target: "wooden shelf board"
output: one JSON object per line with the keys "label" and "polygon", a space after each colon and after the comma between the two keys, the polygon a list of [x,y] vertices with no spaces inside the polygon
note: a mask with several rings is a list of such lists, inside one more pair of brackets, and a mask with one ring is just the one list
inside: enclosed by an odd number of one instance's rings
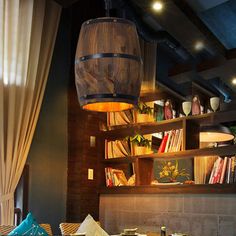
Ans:
{"label": "wooden shelf board", "polygon": [[161,99],[164,100],[168,99],[175,100],[185,101],[186,99],[186,98],[172,90],[163,84],[160,84],[159,82],[159,88],[152,91],[145,91],[140,93],[140,101],[145,102],[147,102],[159,100]]}
{"label": "wooden shelf board", "polygon": [[137,123],[124,125],[114,126],[109,127],[110,130],[106,131],[102,131],[106,139],[113,140],[129,136],[135,135],[136,133],[143,134],[149,134],[154,133],[176,129],[182,128],[183,117],[179,118],[178,118],[170,120],[166,120],[158,122]]}
{"label": "wooden shelf board", "polygon": [[152,92],[144,92],[140,94],[140,101],[143,102],[149,102],[158,100],[162,99],[166,99],[169,98],[169,94],[166,91],[160,90]]}
{"label": "wooden shelf board", "polygon": [[109,187],[102,187],[100,190],[100,194],[227,194],[236,194],[236,184],[192,184],[194,185],[180,184],[182,185],[164,186],[131,186]]}
{"label": "wooden shelf board", "polygon": [[131,157],[127,156],[127,157],[111,158],[106,159],[101,162],[108,164],[106,163],[113,163],[111,164],[118,163],[131,163],[135,161],[136,159],[135,157]]}
{"label": "wooden shelf board", "polygon": [[183,119],[195,121],[194,122],[201,124],[199,125],[205,125],[209,124],[210,125],[222,123],[235,121],[236,119],[236,110],[232,110],[228,111],[221,111],[209,113],[207,113],[200,115],[193,116],[183,117]]}
{"label": "wooden shelf board", "polygon": [[130,156],[119,158],[115,158],[107,159],[103,161],[104,163],[125,162],[133,162],[135,159],[140,158],[156,159],[161,160],[185,159],[187,159],[195,157],[208,156],[215,155],[220,156],[231,155],[235,155],[236,153],[236,145],[228,145],[230,146],[225,146],[212,148],[208,148],[196,149],[189,150],[176,152],[162,153],[157,153],[144,155],[134,156],[130,157]]}
{"label": "wooden shelf board", "polygon": [[185,120],[188,122],[188,121],[192,121],[198,123],[199,125],[216,124],[228,122],[236,121],[236,110],[233,110],[229,111],[221,111],[213,113],[208,113],[200,115],[184,117],[179,117],[174,119],[155,122],[141,123],[129,124],[125,125],[111,126],[107,128],[109,129],[105,131],[101,131],[106,139],[113,140],[125,137],[129,135],[129,136],[134,135],[137,133],[142,134],[149,134],[154,133],[171,130],[172,129],[177,129],[182,128],[182,125]]}

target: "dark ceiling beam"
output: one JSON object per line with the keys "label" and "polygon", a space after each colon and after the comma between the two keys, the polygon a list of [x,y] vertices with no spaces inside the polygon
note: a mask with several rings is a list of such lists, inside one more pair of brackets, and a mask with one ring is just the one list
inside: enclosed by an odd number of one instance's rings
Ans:
{"label": "dark ceiling beam", "polygon": [[215,68],[222,65],[228,60],[235,59],[236,57],[236,47],[235,49],[227,50],[226,53],[226,60],[223,59],[223,57],[220,57],[214,58],[210,60],[206,60],[200,63],[195,66],[192,64],[178,64],[169,70],[168,75],[169,76],[173,76],[193,70],[199,72]]}
{"label": "dark ceiling beam", "polygon": [[216,58],[209,60],[203,61],[203,62],[198,64],[195,66],[192,64],[179,64],[175,66],[171,69],[169,71],[168,76],[174,76],[178,74],[184,73],[189,71],[194,70],[198,72],[200,72],[206,70],[223,65],[225,62],[226,61],[222,59],[222,57],[218,58]]}
{"label": "dark ceiling beam", "polygon": [[203,95],[204,93],[204,95],[210,97],[217,96],[219,95],[213,92],[208,89],[205,88],[201,85],[196,82],[192,81],[192,83],[193,93],[191,94],[199,94],[201,91]]}
{"label": "dark ceiling beam", "polygon": [[225,57],[226,55],[226,49],[224,46],[217,38],[207,27],[188,4],[186,0],[173,0],[173,1],[178,8],[182,11],[197,28],[210,40],[213,46],[215,46],[219,53]]}
{"label": "dark ceiling beam", "polygon": [[225,62],[226,61],[221,59],[223,58],[213,58],[215,59],[208,60],[201,63],[196,66],[196,71],[200,72],[203,71],[213,68],[223,65]]}
{"label": "dark ceiling beam", "polygon": [[183,73],[193,70],[193,65],[191,64],[179,64],[175,65],[172,69],[169,70],[168,75],[168,76],[172,77],[170,76],[173,76]]}
{"label": "dark ceiling beam", "polygon": [[53,0],[56,2],[64,8],[70,7],[71,5],[79,1],[80,0]]}
{"label": "dark ceiling beam", "polygon": [[227,50],[226,54],[226,58],[228,59],[232,59],[236,58],[236,48],[228,50]]}
{"label": "dark ceiling beam", "polygon": [[166,86],[164,83],[163,83],[159,81],[156,81],[156,88],[161,89],[161,91],[165,91],[169,96],[170,98],[170,96],[178,99],[181,101],[185,101],[186,99],[185,94],[180,94],[182,93],[175,91],[177,90],[170,88],[172,87],[167,84]]}

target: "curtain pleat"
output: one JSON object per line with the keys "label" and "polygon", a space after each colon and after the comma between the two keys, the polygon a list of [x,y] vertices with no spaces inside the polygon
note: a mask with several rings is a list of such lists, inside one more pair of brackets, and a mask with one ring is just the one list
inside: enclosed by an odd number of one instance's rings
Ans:
{"label": "curtain pleat", "polygon": [[14,214],[14,193],[25,164],[37,122],[41,106],[47,80],[59,22],[61,7],[52,0],[0,0],[0,37],[2,40],[0,43],[0,224],[10,225],[13,224]]}

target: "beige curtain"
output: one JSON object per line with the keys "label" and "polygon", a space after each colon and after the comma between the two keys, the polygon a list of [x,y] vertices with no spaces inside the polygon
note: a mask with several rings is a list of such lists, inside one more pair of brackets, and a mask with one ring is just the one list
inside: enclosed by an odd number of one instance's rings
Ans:
{"label": "beige curtain", "polygon": [[0,0],[0,98],[0,214],[0,224],[13,224],[14,212],[14,192],[23,170],[32,140],[40,109],[48,75],[51,60],[60,16],[60,6],[53,1],[49,0]]}

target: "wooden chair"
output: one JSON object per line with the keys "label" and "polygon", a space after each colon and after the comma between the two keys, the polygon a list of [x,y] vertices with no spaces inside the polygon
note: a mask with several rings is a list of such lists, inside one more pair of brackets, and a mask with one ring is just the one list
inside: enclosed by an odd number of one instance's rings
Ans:
{"label": "wooden chair", "polygon": [[16,226],[4,225],[0,225],[0,235],[8,235],[15,227],[16,229]]}
{"label": "wooden chair", "polygon": [[[76,233],[78,229],[81,224],[82,223],[60,223],[59,227],[62,235],[67,235],[74,234]],[[97,222],[99,225],[100,227],[100,223],[98,220]]]}
{"label": "wooden chair", "polygon": [[[16,226],[4,225],[0,225],[0,235],[8,235],[12,230],[16,228]],[[41,227],[45,229],[44,230],[49,234],[47,235],[53,235],[52,230],[50,224],[40,224]]]}
{"label": "wooden chair", "polygon": [[68,235],[76,233],[81,223],[60,223],[59,227],[62,235]]}
{"label": "wooden chair", "polygon": [[51,225],[50,224],[42,223],[44,224],[39,224],[47,233],[49,235],[53,235]]}

